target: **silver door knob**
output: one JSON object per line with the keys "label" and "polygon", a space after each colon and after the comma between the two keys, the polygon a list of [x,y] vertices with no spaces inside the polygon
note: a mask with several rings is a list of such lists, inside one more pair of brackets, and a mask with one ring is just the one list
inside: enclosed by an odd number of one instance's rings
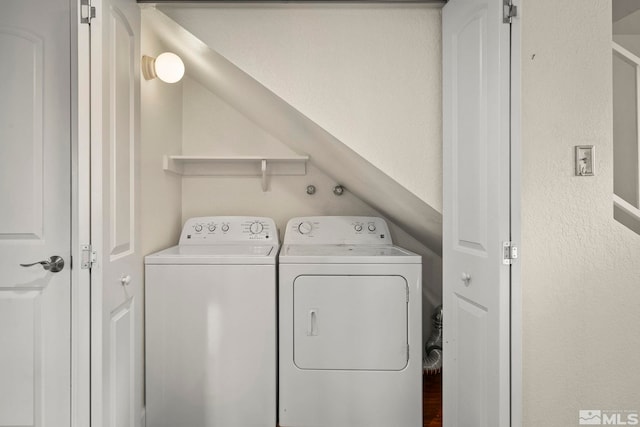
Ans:
{"label": "silver door knob", "polygon": [[55,255],[46,260],[40,261],[28,264],[20,264],[20,266],[25,267],[29,267],[40,264],[44,269],[53,273],[59,272],[63,270],[65,264],[63,258],[59,256]]}
{"label": "silver door knob", "polygon": [[131,280],[131,276],[129,275],[123,275],[120,279],[120,281],[121,285],[126,286],[127,286],[130,284]]}

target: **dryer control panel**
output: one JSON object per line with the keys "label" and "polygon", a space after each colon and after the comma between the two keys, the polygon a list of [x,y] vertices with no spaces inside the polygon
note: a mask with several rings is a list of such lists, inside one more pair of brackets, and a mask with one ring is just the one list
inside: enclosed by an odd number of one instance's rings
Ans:
{"label": "dryer control panel", "polygon": [[246,243],[255,244],[278,244],[278,234],[274,219],[262,217],[226,216],[211,216],[209,217],[197,217],[188,219],[183,228],[180,239],[179,245],[202,245]]}
{"label": "dryer control panel", "polygon": [[317,216],[313,217],[299,217],[291,219],[288,223],[284,239],[284,244],[326,244],[330,245],[343,244],[353,245],[384,244],[392,245],[392,241],[386,221],[378,217],[338,216]]}

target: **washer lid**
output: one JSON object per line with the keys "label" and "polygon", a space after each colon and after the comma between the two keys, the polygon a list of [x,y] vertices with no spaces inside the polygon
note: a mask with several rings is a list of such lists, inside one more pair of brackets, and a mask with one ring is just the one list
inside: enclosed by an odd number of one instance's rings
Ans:
{"label": "washer lid", "polygon": [[372,263],[395,263],[410,264],[421,263],[421,258],[419,255],[399,247],[391,245],[312,245],[303,244],[299,245],[283,245],[280,257],[280,263],[345,263],[352,264],[361,263],[365,264]]}
{"label": "washer lid", "polygon": [[188,246],[174,246],[159,252],[146,256],[145,261],[145,265],[155,264],[190,265],[235,264],[246,265],[263,264],[275,264],[275,260],[278,249],[278,245],[255,245],[238,244],[234,245],[210,245]]}

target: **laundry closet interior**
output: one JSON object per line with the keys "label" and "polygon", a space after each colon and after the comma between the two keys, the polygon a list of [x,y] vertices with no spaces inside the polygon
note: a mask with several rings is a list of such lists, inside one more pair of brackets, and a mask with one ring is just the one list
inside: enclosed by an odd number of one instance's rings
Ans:
{"label": "laundry closet interior", "polygon": [[[229,3],[141,4],[140,55],[154,58],[164,52],[174,52],[184,60],[186,74],[179,82],[170,84],[158,79],[140,78],[140,237],[142,257],[177,244],[185,221],[195,217],[230,216],[274,218],[281,244],[289,219],[296,217],[329,216],[380,217],[388,224],[393,243],[422,256],[422,344],[427,341],[432,329],[434,309],[441,304],[442,271],[438,217],[442,209],[441,3]],[[423,425],[435,425],[441,418],[439,373],[425,379],[425,394],[433,403]],[[432,221],[431,229],[421,223]]]}

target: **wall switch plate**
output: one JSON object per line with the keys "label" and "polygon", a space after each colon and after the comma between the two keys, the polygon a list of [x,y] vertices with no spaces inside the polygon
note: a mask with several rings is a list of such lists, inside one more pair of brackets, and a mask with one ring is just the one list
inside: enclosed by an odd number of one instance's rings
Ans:
{"label": "wall switch plate", "polygon": [[581,146],[575,146],[575,176],[594,176],[594,145],[583,145]]}

